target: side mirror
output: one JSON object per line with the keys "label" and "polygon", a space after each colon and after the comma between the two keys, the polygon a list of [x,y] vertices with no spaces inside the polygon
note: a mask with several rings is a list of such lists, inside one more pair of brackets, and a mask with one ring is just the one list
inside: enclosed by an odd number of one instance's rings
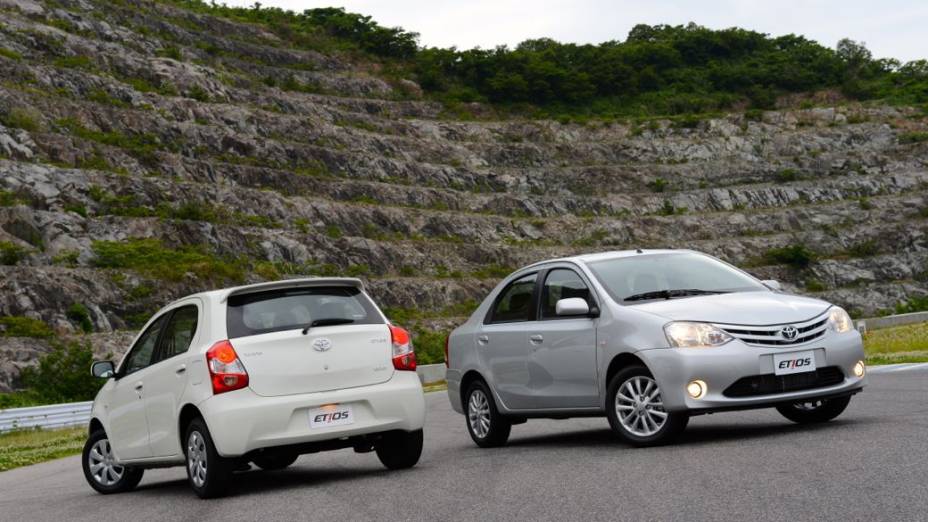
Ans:
{"label": "side mirror", "polygon": [[112,361],[95,361],[92,365],[91,372],[92,376],[98,378],[107,379],[115,376],[115,367]]}
{"label": "side mirror", "polygon": [[568,298],[557,301],[556,306],[556,315],[561,316],[585,316],[590,314],[590,309],[588,303],[583,298]]}
{"label": "side mirror", "polygon": [[774,291],[778,291],[782,290],[782,288],[779,282],[775,280],[762,280],[761,282],[767,287],[772,290]]}

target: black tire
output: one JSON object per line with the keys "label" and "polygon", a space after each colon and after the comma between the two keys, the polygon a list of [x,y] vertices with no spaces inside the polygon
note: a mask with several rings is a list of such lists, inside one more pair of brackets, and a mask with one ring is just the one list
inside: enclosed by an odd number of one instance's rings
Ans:
{"label": "black tire", "polygon": [[776,408],[784,417],[794,422],[802,424],[827,422],[839,416],[847,407],[851,398],[848,396],[836,398],[809,401],[778,405]]}
{"label": "black tire", "polygon": [[[663,410],[662,400],[656,408],[644,408],[628,415],[637,415],[630,419],[626,416],[624,424],[619,417],[616,400],[617,394],[627,383],[634,388],[635,384],[649,382],[658,387],[655,399],[660,398],[660,387],[646,367],[640,366],[630,366],[618,372],[610,381],[607,388],[606,414],[613,432],[626,442],[637,447],[655,446],[665,444],[671,441],[685,429],[690,416],[684,412],[667,412]],[[658,425],[660,415],[664,415],[663,423],[654,433],[645,433]],[[640,433],[635,433],[632,428],[638,428],[638,422],[641,423]],[[623,400],[623,407],[632,407],[628,402]],[[626,423],[631,423],[633,427],[627,427]],[[641,395],[631,398],[637,400]],[[655,393],[652,387],[650,394]]]}
{"label": "black tire", "polygon": [[423,445],[423,429],[407,432],[401,431],[385,433],[375,447],[378,458],[385,467],[392,470],[407,469],[415,466],[421,456]]}
{"label": "black tire", "polygon": [[85,478],[93,489],[102,494],[110,494],[126,492],[135,488],[141,480],[145,469],[120,466],[115,465],[112,460],[111,448],[106,433],[102,430],[96,430],[89,435],[82,452],[82,466]]}
{"label": "black tire", "polygon": [[259,456],[254,458],[252,462],[263,470],[268,471],[282,470],[293,464],[298,459],[299,455],[295,453],[270,453],[268,454]]}
{"label": "black tire", "polygon": [[484,448],[497,447],[505,445],[510,435],[512,424],[509,419],[499,413],[492,394],[488,386],[482,381],[477,380],[470,385],[465,395],[464,405],[465,411],[465,420],[469,434],[474,442],[480,447]]}
{"label": "black tire", "polygon": [[223,495],[227,492],[235,462],[231,459],[227,459],[220,456],[217,451],[205,422],[200,417],[191,421],[186,431],[184,446],[188,482],[196,494],[201,498],[215,498]]}

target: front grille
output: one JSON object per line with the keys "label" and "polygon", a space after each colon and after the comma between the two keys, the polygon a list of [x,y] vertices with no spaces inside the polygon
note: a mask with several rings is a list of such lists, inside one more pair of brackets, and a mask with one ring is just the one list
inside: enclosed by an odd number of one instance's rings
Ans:
{"label": "front grille", "polygon": [[772,374],[768,374],[744,377],[734,383],[724,390],[723,395],[727,397],[736,398],[757,396],[806,390],[836,385],[844,382],[844,375],[840,368],[835,366],[820,368],[814,372],[808,372],[779,376]]}
{"label": "front grille", "polygon": [[[821,317],[798,323],[766,326],[716,325],[730,335],[748,344],[764,346],[791,346],[806,343],[823,337],[827,329],[827,316]],[[783,330],[791,325],[796,331],[795,338],[789,339],[784,336]]]}

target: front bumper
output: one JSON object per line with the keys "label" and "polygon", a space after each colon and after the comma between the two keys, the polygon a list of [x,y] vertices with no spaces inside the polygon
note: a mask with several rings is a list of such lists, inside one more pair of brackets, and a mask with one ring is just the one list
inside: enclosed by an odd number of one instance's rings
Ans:
{"label": "front bumper", "polygon": [[[719,410],[749,408],[788,402],[855,393],[867,384],[867,377],[858,378],[853,375],[853,366],[864,358],[862,340],[856,330],[840,334],[830,333],[820,339],[798,346],[770,348],[748,345],[737,339],[717,348],[686,349],[665,348],[645,350],[637,353],[644,361],[660,385],[665,409],[669,411],[689,411],[693,413],[703,413]],[[741,378],[774,373],[773,353],[813,351],[817,368],[836,367],[844,374],[843,380],[834,384],[805,390],[740,397],[726,396],[723,392]],[[697,378],[707,384],[707,393],[700,399],[691,398],[685,390],[687,384]]]}
{"label": "front bumper", "polygon": [[[394,430],[412,431],[423,428],[425,416],[425,401],[421,384],[415,372],[396,371],[391,379],[384,383],[368,386],[323,392],[269,397],[260,396],[247,388],[211,397],[197,405],[202,413],[219,454],[227,457],[240,456],[257,449],[316,442]],[[351,405],[355,420],[354,424],[310,429],[309,409],[336,403],[342,405]]]}

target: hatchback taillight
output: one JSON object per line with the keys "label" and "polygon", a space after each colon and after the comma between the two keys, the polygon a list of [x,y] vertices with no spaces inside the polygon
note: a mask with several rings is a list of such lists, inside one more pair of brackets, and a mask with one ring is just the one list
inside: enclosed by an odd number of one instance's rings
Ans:
{"label": "hatchback taillight", "polygon": [[231,343],[227,339],[214,344],[206,353],[207,365],[210,375],[214,394],[219,394],[243,388],[248,386],[249,378],[247,372],[238,357]]}
{"label": "hatchback taillight", "polygon": [[416,371],[416,360],[411,338],[409,332],[402,328],[393,325],[389,325],[392,343],[392,357],[394,368],[397,370]]}

